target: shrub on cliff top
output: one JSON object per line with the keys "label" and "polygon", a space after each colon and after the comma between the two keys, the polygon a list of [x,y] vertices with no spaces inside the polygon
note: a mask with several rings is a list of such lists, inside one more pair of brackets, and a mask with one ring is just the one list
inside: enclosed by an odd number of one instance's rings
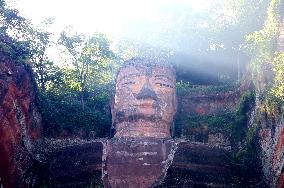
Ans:
{"label": "shrub on cliff top", "polygon": [[62,94],[60,95],[50,92],[42,92],[40,98],[40,102],[43,119],[45,123],[44,130],[44,135],[48,137],[71,137],[90,138],[107,137],[109,134],[111,123],[111,117],[110,112],[108,106],[108,98],[103,96],[99,98],[94,97],[90,98],[86,101],[86,105],[84,109],[81,108],[80,101],[78,99],[68,96]]}

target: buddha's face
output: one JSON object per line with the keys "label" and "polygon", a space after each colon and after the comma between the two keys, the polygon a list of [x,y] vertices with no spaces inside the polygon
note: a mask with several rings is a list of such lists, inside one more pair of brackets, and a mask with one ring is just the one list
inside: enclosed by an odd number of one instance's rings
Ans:
{"label": "buddha's face", "polygon": [[113,116],[113,121],[116,128],[116,136],[151,136],[152,134],[146,131],[166,131],[166,136],[159,136],[162,137],[169,137],[170,129],[176,109],[176,91],[175,84],[176,82],[175,75],[172,69],[164,67],[149,67],[140,65],[142,66],[129,66],[121,69],[117,77],[115,100],[112,112]]}

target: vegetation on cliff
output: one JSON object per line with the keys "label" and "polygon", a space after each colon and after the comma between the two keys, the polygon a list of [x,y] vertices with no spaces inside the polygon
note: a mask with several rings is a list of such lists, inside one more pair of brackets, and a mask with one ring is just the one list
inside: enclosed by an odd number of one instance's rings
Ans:
{"label": "vegetation on cliff", "polygon": [[[266,91],[268,92],[262,93],[272,99],[274,95],[274,97],[281,99],[283,102],[283,92],[284,94],[283,85],[284,81],[283,78],[283,74],[284,66],[283,68],[284,60],[283,50],[279,49],[278,38],[281,30],[283,26],[280,9],[283,3],[282,1],[278,0],[271,0],[267,13],[267,17],[264,24],[262,29],[254,32],[246,36],[247,45],[246,47],[251,57],[251,67],[253,71],[254,78],[255,84],[259,90]],[[275,76],[272,78],[267,78],[265,79],[267,72],[263,72],[268,69],[273,69]],[[258,85],[257,81],[258,81],[266,86]]]}

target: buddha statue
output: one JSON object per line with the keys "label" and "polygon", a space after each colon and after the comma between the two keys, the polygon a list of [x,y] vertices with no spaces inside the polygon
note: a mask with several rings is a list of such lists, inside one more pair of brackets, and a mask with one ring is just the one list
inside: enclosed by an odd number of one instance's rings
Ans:
{"label": "buddha statue", "polygon": [[164,138],[170,138],[173,130],[173,118],[177,110],[176,89],[176,82],[175,71],[171,64],[164,60],[160,60],[140,58],[133,58],[123,63],[125,64],[119,69],[116,79],[116,88],[115,95],[112,107],[112,113],[113,127],[115,131],[114,137],[141,137]]}

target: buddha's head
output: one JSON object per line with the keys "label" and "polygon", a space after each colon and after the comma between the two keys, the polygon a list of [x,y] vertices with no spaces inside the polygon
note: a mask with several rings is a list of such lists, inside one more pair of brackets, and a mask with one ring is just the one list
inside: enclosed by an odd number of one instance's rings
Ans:
{"label": "buddha's head", "polygon": [[171,130],[173,122],[173,118],[177,108],[176,95],[176,82],[175,71],[171,65],[166,61],[138,58],[134,58],[125,62],[118,72],[116,79],[116,89],[114,101],[112,108],[112,112],[113,126],[115,130],[115,137],[144,137],[165,138],[169,138],[171,135]]}

